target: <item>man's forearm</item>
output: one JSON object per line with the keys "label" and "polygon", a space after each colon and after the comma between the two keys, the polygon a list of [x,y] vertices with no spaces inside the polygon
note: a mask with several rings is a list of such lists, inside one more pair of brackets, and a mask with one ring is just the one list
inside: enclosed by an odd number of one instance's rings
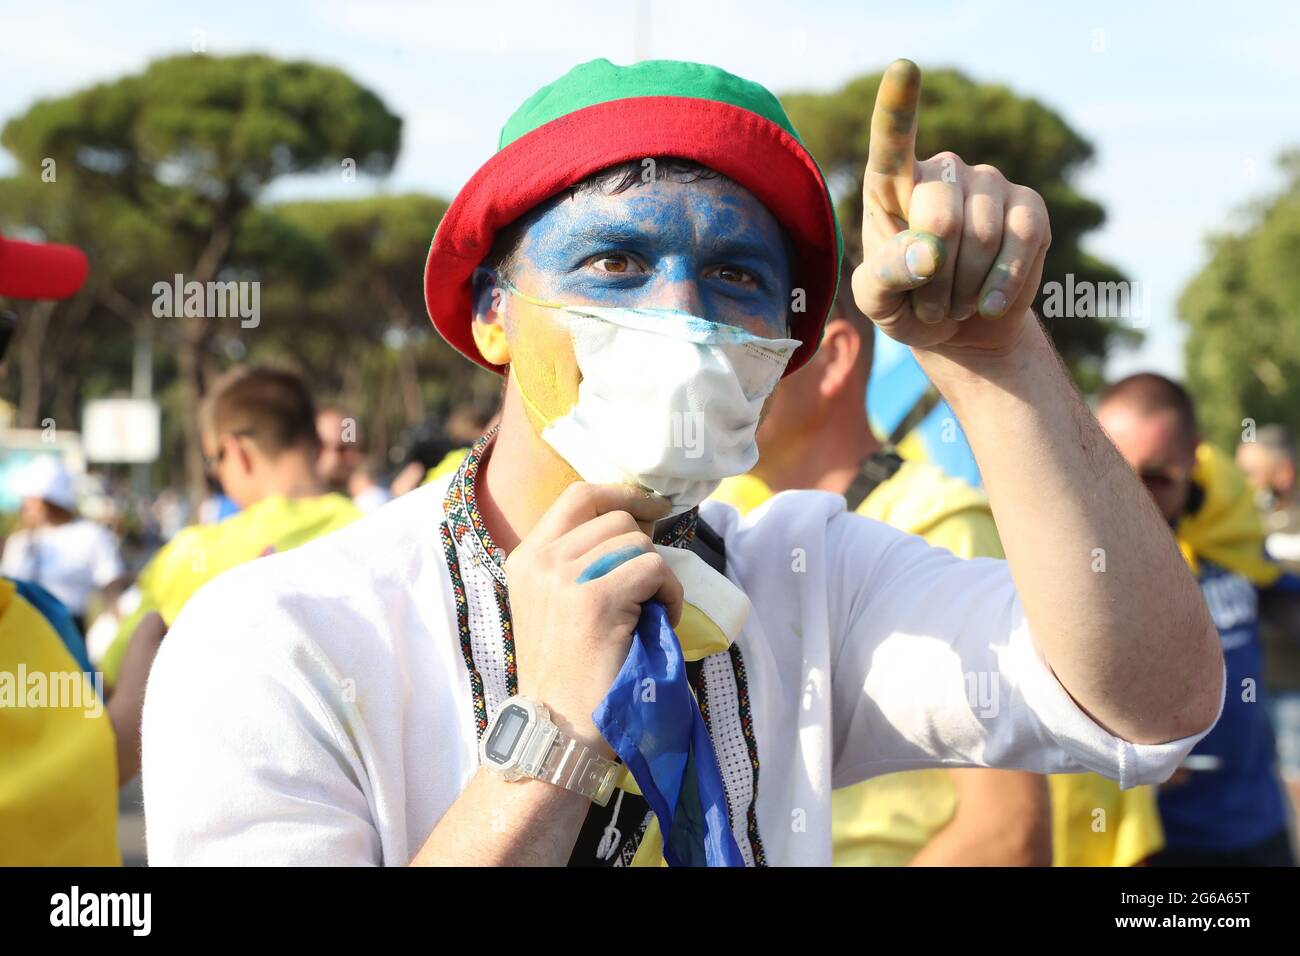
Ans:
{"label": "man's forearm", "polygon": [[1222,650],[1200,592],[1154,503],[1083,404],[1038,322],[1030,315],[1018,344],[1006,354],[978,358],[917,350],[917,358],[956,412],[975,453],[1018,591],[1036,642],[1056,675],[1080,706],[1109,731],[1134,743],[1157,743],[1201,732],[1215,717],[1221,697]]}
{"label": "man's forearm", "polygon": [[118,678],[107,697],[106,706],[113,727],[117,750],[119,786],[123,786],[139,773],[141,756],[141,730],[143,707],[148,675],[167,631],[167,626],[159,613],[151,612],[142,618],[132,635],[119,667]]}
{"label": "man's forearm", "polygon": [[591,803],[583,796],[539,780],[507,781],[481,768],[440,820],[410,865],[417,866],[565,866]]}
{"label": "man's forearm", "polygon": [[965,768],[947,771],[949,780],[956,793],[956,808],[952,819],[929,840],[909,865],[914,866],[1050,866],[1052,862],[1051,802],[1046,777],[1032,773],[981,768]]}

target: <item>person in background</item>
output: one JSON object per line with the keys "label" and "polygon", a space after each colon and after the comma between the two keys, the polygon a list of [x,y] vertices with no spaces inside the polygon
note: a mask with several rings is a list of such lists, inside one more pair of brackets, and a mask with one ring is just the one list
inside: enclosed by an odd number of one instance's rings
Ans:
{"label": "person in background", "polygon": [[1146,486],[1198,580],[1222,642],[1228,675],[1225,708],[1216,726],[1193,749],[1178,771],[1158,791],[1167,847],[1150,861],[1161,866],[1212,866],[1293,865],[1284,793],[1276,774],[1275,740],[1264,701],[1257,588],[1273,585],[1280,572],[1263,554],[1264,536],[1246,479],[1227,456],[1201,440],[1193,401],[1183,386],[1155,373],[1138,373],[1112,385],[1101,394],[1096,414],[1101,425]]}
{"label": "person in background", "polygon": [[21,529],[8,536],[0,562],[0,572],[7,576],[31,581],[50,591],[70,611],[80,632],[85,633],[87,612],[96,593],[101,591],[110,603],[125,581],[125,567],[114,537],[103,525],[78,516],[72,478],[60,460],[47,454],[34,459],[21,473],[15,485],[22,498]]}
{"label": "person in background", "polygon": [[369,460],[361,462],[349,477],[347,491],[357,508],[364,514],[374,510],[391,500],[392,494],[387,486],[376,480],[376,469]]}
{"label": "person in background", "polygon": [[319,412],[316,419],[321,448],[317,471],[329,490],[349,495],[361,513],[367,513],[386,503],[392,496],[386,486],[377,481],[372,463],[365,456],[359,426],[355,418],[336,407],[327,407]]}
{"label": "person in background", "polygon": [[1261,592],[1261,641],[1264,652],[1264,673],[1277,741],[1279,767],[1291,801],[1293,819],[1300,817],[1300,592],[1300,504],[1297,500],[1296,446],[1293,434],[1281,425],[1263,425],[1256,430],[1253,440],[1240,442],[1235,457],[1253,488],[1266,532],[1265,547],[1269,557],[1283,568],[1286,580]]}
{"label": "person in background", "polygon": [[316,424],[321,450],[318,458],[317,471],[328,490],[346,494],[352,474],[364,463],[359,427],[355,418],[339,408],[331,406],[321,409],[316,416]]}
{"label": "person in background", "polygon": [[[1132,865],[1162,846],[1153,787],[1125,790],[1096,774],[1053,775],[1051,796],[1046,777],[1025,772],[981,769],[930,769],[888,774],[834,792],[832,796],[834,865],[888,866],[909,865],[1050,865],[1054,854],[1057,865]],[[1005,557],[986,497],[974,488],[927,462],[903,460],[882,445],[870,428],[865,399],[873,361],[873,326],[854,304],[846,266],[818,354],[778,386],[757,436],[761,458],[751,474],[725,480],[713,496],[747,513],[774,493],[795,488],[815,488],[845,495],[850,509],[918,536],[963,558]],[[1097,806],[1109,807],[1106,832],[1094,832],[1088,811]]]}
{"label": "person in background", "polygon": [[[47,706],[0,706],[0,866],[114,866],[122,863],[118,842],[118,785],[136,774],[140,758],[140,723],[146,678],[166,630],[155,615],[140,621],[140,636],[124,660],[120,685],[100,699],[81,635],[68,611],[48,590],[30,582],[5,578],[0,579],[0,674],[45,675],[49,686],[62,688],[57,702],[47,700]],[[0,237],[0,297],[27,299],[63,299],[76,293],[86,278],[89,266],[82,251],[67,245],[17,242]],[[0,313],[0,361],[11,336],[15,321],[8,313]],[[65,678],[79,672],[84,679],[74,685]],[[63,699],[63,691],[80,699]]]}
{"label": "person in background", "polygon": [[182,496],[174,489],[168,488],[161,491],[155,499],[152,507],[153,519],[157,525],[158,533],[163,542],[169,541],[185,526],[188,508]]}
{"label": "person in background", "polygon": [[1289,429],[1280,425],[1264,425],[1257,428],[1250,440],[1243,440],[1236,449],[1236,462],[1246,476],[1255,493],[1256,505],[1262,516],[1269,539],[1265,543],[1271,556],[1278,560],[1300,561],[1300,506],[1296,494],[1297,475],[1295,438]]}
{"label": "person in background", "polygon": [[102,663],[107,681],[113,684],[140,617],[157,610],[168,626],[199,587],[226,570],[265,555],[287,550],[353,522],[361,513],[348,497],[326,489],[317,465],[321,447],[314,405],[306,386],[296,373],[262,366],[235,369],[218,382],[204,404],[203,435],[210,473],[241,509],[237,514],[217,524],[191,526],[178,534],[150,560],[139,576],[140,606],[124,620]]}
{"label": "person in background", "polygon": [[393,496],[398,497],[420,486],[431,483],[455,472],[477,438],[496,427],[499,419],[499,406],[489,411],[478,402],[465,402],[452,408],[443,422],[437,425],[425,424],[409,430],[404,438],[405,462],[396,475],[391,486]]}

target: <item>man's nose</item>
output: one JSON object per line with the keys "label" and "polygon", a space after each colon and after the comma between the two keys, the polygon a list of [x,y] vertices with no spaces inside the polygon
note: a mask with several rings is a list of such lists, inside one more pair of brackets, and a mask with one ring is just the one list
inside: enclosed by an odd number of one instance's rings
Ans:
{"label": "man's nose", "polygon": [[658,280],[651,289],[646,303],[648,307],[671,309],[708,318],[704,311],[706,307],[698,279],[685,262],[670,262],[662,265]]}

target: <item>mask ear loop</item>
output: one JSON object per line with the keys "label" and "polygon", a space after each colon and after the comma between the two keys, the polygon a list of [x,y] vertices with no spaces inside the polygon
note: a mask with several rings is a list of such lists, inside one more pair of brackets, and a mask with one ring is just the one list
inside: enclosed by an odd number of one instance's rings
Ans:
{"label": "mask ear loop", "polygon": [[475,270],[474,276],[476,280],[480,277],[490,277],[494,285],[536,306],[551,309],[562,310],[567,307],[562,303],[553,302],[525,293],[503,276],[499,270],[481,266]]}
{"label": "mask ear loop", "polygon": [[533,305],[544,308],[560,310],[566,308],[565,304],[548,301],[525,293],[497,272],[496,277],[499,284],[516,296]]}

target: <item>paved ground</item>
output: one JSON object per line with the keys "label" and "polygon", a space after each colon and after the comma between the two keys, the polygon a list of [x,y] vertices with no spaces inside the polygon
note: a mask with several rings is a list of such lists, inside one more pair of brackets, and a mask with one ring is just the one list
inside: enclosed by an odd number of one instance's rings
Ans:
{"label": "paved ground", "polygon": [[139,775],[120,791],[119,822],[119,842],[124,866],[145,866],[146,860],[141,783]]}

